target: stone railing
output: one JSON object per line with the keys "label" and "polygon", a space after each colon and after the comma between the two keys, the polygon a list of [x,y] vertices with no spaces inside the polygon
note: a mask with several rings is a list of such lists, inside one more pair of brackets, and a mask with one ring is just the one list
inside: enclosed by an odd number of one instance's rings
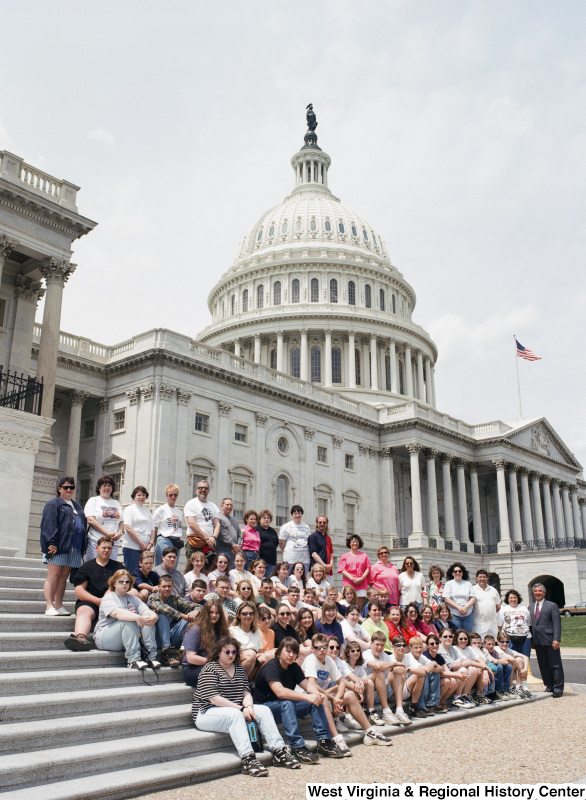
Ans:
{"label": "stone railing", "polygon": [[[76,336],[61,331],[59,342],[59,353],[65,354],[75,355],[86,359],[95,361],[101,364],[105,364],[110,356],[112,348],[103,345],[86,338]],[[35,323],[33,330],[33,344],[40,344],[42,325]]]}
{"label": "stone railing", "polygon": [[381,423],[412,419],[420,419],[435,423],[445,428],[472,438],[483,438],[504,433],[511,428],[501,421],[495,421],[480,425],[471,425],[449,415],[438,411],[424,403],[414,400],[410,400],[402,404],[381,409],[379,413],[379,419]]}
{"label": "stone railing", "polygon": [[71,183],[54,177],[24,162],[22,158],[6,151],[0,151],[0,177],[11,182],[22,186],[28,190],[70,210],[77,211],[76,198],[78,187]]}

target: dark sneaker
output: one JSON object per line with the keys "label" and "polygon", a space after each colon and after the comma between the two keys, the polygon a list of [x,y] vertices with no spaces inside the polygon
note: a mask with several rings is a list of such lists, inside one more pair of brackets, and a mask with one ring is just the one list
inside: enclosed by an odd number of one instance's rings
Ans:
{"label": "dark sneaker", "polygon": [[330,739],[323,739],[318,741],[317,748],[317,753],[321,756],[328,758],[343,758],[344,755],[339,749],[334,742]]}
{"label": "dark sneaker", "polygon": [[300,769],[301,765],[298,760],[295,759],[289,751],[287,747],[282,747],[274,751],[273,756],[273,766],[286,768],[287,769]]}
{"label": "dark sneaker", "polygon": [[163,666],[175,667],[179,667],[181,665],[181,661],[175,655],[171,648],[165,648],[161,653],[161,657],[160,661]]}
{"label": "dark sneaker", "polygon": [[94,649],[95,645],[87,639],[84,634],[71,634],[69,638],[64,641],[64,646],[71,651],[76,652],[88,651]]}
{"label": "dark sneaker", "polygon": [[249,775],[255,777],[265,777],[269,775],[268,769],[261,764],[256,758],[252,752],[242,758],[242,774]]}
{"label": "dark sneaker", "polygon": [[419,719],[426,719],[428,715],[426,712],[416,706],[412,705],[408,709],[409,717]]}
{"label": "dark sneaker", "polygon": [[146,669],[148,667],[148,663],[140,659],[137,660],[131,663],[127,664],[127,667],[131,669],[142,670]]}
{"label": "dark sneaker", "polygon": [[443,706],[438,705],[428,710],[433,710],[434,714],[443,714],[448,713],[448,708]]}
{"label": "dark sneaker", "polygon": [[308,750],[308,747],[303,746],[299,748],[292,748],[291,752],[293,756],[298,761],[303,764],[317,764],[320,760],[318,755]]}

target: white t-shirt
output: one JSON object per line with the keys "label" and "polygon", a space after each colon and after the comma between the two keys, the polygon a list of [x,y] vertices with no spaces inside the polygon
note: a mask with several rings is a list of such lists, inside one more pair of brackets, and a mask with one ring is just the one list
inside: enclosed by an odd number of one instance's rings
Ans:
{"label": "white t-shirt", "polygon": [[501,598],[497,590],[493,587],[488,585],[485,591],[480,586],[476,585],[472,587],[472,594],[476,598],[476,602],[473,607],[474,621],[474,630],[479,633],[482,638],[488,634],[492,635],[496,637],[498,632],[497,612],[496,608],[501,602]]}
{"label": "white t-shirt", "polygon": [[102,600],[100,606],[99,618],[95,630],[95,639],[97,647],[101,649],[103,631],[111,624],[117,622],[116,618],[110,616],[112,611],[119,608],[133,612],[141,615],[149,611],[148,607],[139,598],[128,594],[124,597],[119,597],[115,591],[107,591]]}
{"label": "white t-shirt", "polygon": [[247,633],[238,626],[230,626],[229,631],[230,635],[237,640],[243,649],[248,649],[253,650],[258,653],[263,649],[262,635],[259,629],[255,632],[250,631]]}
{"label": "white t-shirt", "polygon": [[348,636],[352,636],[365,642],[369,641],[370,637],[362,627],[360,623],[358,623],[353,627],[346,618],[341,623],[342,630],[344,637],[344,642],[348,643]]}
{"label": "white t-shirt", "polygon": [[[280,584],[287,589],[289,589],[292,583],[291,577],[289,575],[283,579],[276,577],[278,576],[274,576],[270,578],[274,586]],[[294,585],[299,585],[296,580]],[[303,589],[303,586],[299,586],[300,589]]]}
{"label": "white t-shirt", "polygon": [[[197,577],[192,570],[184,574],[184,578],[189,589],[191,589],[192,584],[194,580],[200,579],[205,582],[207,587],[209,587],[209,581],[208,577],[202,573]],[[205,592],[209,591],[209,588]]]}
{"label": "white t-shirt", "polygon": [[308,540],[311,533],[310,529],[307,524],[302,522],[298,525],[292,520],[281,526],[279,533],[279,540],[287,542],[283,552],[283,560],[290,564],[299,561],[309,565],[310,559],[308,544]]}
{"label": "white t-shirt", "polygon": [[475,660],[476,656],[473,648],[469,645],[464,648],[454,645],[453,648],[457,654],[457,658],[464,659]]}
{"label": "white t-shirt", "polygon": [[[468,604],[469,599],[473,596],[473,588],[471,583],[467,580],[457,581],[453,579],[446,582],[444,593],[444,599],[449,598],[459,606]],[[463,616],[468,616],[473,613],[473,609],[469,608],[467,613]],[[454,609],[450,606],[452,613],[457,613]]]}
{"label": "white t-shirt", "polygon": [[317,684],[320,689],[325,690],[338,681],[342,676],[333,659],[327,655],[325,658],[325,664],[320,663],[316,656],[312,653],[303,662],[302,668],[307,678],[313,677],[317,680]]}
{"label": "white t-shirt", "polygon": [[203,503],[196,497],[188,501],[184,508],[184,514],[186,518],[191,516],[195,517],[195,521],[207,537],[212,536],[214,527],[213,521],[221,512],[214,503],[210,502]]}
{"label": "white t-shirt", "polygon": [[313,588],[317,590],[318,599],[323,600],[325,599],[327,589],[330,587],[330,583],[324,579],[318,584],[312,577],[306,583],[306,588]]}
{"label": "white t-shirt", "polygon": [[412,653],[405,653],[402,662],[408,670],[417,665],[425,666],[430,663],[430,659],[422,655],[417,659],[416,659]]}
{"label": "white t-shirt", "polygon": [[[146,546],[150,544],[151,533],[154,527],[153,518],[149,509],[143,506],[132,504],[124,510],[124,524],[132,527],[135,532]],[[125,532],[122,544],[124,548],[136,550],[140,550],[139,545]]]}
{"label": "white t-shirt", "polygon": [[[117,500],[110,498],[104,498],[98,495],[89,499],[85,505],[84,512],[86,518],[90,517],[94,517],[97,523],[109,533],[114,534],[118,533],[120,522],[122,518],[122,509],[120,504]],[[90,541],[97,542],[103,535],[90,526],[88,534]]]}
{"label": "white t-shirt", "polygon": [[399,574],[400,602],[401,605],[406,605],[412,602],[422,602],[422,591],[425,587],[425,579],[422,573],[415,571],[412,579],[408,575],[406,571]]}
{"label": "white t-shirt", "polygon": [[171,536],[177,538],[182,538],[183,516],[181,510],[177,508],[171,508],[170,504],[165,504],[157,508],[153,516],[154,522],[154,526],[158,529],[157,534],[164,537]]}
{"label": "white t-shirt", "polygon": [[389,654],[384,652],[379,656],[375,657],[373,653],[370,649],[368,649],[362,653],[363,659],[363,664],[367,677],[373,673],[373,668],[368,664],[373,661],[390,662],[394,660]]}
{"label": "white t-shirt", "polygon": [[238,583],[242,580],[248,580],[252,586],[252,581],[253,575],[248,570],[240,571],[233,567],[228,573],[230,580],[231,588],[235,588]]}

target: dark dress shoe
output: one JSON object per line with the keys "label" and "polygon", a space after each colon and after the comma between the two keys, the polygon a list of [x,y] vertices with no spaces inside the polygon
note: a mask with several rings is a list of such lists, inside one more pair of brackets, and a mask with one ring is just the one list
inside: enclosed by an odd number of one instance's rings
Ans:
{"label": "dark dress shoe", "polygon": [[553,695],[551,695],[555,698],[559,698],[563,696],[563,693],[561,692],[553,692]]}

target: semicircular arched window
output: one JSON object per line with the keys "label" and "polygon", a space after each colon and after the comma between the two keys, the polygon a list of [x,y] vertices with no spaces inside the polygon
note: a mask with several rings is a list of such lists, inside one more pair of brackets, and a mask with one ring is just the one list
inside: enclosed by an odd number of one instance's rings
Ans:
{"label": "semicircular arched window", "polygon": [[356,290],[354,281],[350,281],[348,284],[348,303],[351,305],[356,305]]}
{"label": "semicircular arched window", "polygon": [[300,281],[297,279],[293,279],[291,286],[291,299],[292,303],[300,303]]}
{"label": "semicircular arched window", "polygon": [[310,286],[310,302],[319,302],[319,282],[317,278],[312,278]]}
{"label": "semicircular arched window", "polygon": [[335,279],[330,279],[330,303],[338,303],[338,281]]}
{"label": "semicircular arched window", "polygon": [[273,305],[281,305],[281,281],[276,281],[273,286]]}
{"label": "semicircular arched window", "polygon": [[365,289],[365,304],[366,308],[370,308],[372,307],[372,303],[371,288],[369,284],[366,284]]}

